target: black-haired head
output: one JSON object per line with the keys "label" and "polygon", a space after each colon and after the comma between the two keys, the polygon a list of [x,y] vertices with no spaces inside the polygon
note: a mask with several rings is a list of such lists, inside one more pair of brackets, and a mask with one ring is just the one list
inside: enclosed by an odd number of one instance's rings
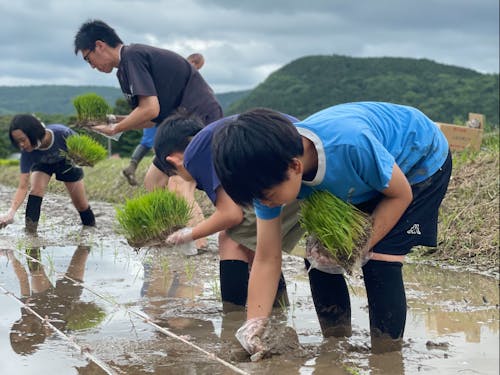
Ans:
{"label": "black-haired head", "polygon": [[41,121],[33,115],[29,114],[18,114],[13,117],[10,124],[9,131],[9,137],[12,144],[15,148],[19,148],[18,143],[13,139],[12,132],[15,130],[19,130],[23,132],[28,138],[30,142],[32,147],[35,148],[41,143],[45,135],[45,127]]}
{"label": "black-haired head", "polygon": [[254,199],[265,199],[264,192],[288,179],[288,169],[294,158],[301,156],[303,152],[302,138],[293,124],[284,116],[278,112],[264,108],[256,108],[240,114],[237,118],[223,126],[213,135],[212,150],[216,172],[224,189],[236,203],[246,206],[250,205]]}

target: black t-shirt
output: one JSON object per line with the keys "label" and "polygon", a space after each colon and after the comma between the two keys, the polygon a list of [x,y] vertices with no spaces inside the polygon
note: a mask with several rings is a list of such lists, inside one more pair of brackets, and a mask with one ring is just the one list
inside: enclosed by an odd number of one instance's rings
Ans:
{"label": "black t-shirt", "polygon": [[160,104],[160,115],[151,121],[158,123],[168,116],[180,106],[184,107],[190,112],[199,116],[206,124],[222,116],[222,110],[212,90],[197,70],[183,57],[171,51],[141,44],[132,44],[121,48],[121,58],[117,73],[118,79],[123,93],[133,108],[138,106],[138,96],[157,96]]}

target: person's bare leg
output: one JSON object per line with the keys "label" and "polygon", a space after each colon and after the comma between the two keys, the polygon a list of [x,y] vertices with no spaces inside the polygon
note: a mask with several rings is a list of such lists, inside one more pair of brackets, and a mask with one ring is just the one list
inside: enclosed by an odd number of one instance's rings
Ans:
{"label": "person's bare leg", "polygon": [[85,192],[85,187],[82,179],[75,182],[65,182],[65,185],[73,203],[79,214],[83,225],[86,226],[95,226],[95,217],[93,212],[90,206]]}
{"label": "person's bare leg", "polygon": [[89,203],[86,196],[85,189],[83,182],[83,179],[75,182],[64,182],[67,190],[71,198],[72,202],[76,209],[80,212],[85,210],[89,207]]}
{"label": "person's bare leg", "polygon": [[149,167],[144,179],[144,186],[146,191],[150,192],[158,188],[164,188],[168,185],[169,177],[165,174],[152,163]]}

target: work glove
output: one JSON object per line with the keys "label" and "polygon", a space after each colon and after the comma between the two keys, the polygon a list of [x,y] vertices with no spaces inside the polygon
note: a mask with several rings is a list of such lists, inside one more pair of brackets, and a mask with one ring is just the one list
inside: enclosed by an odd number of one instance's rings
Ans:
{"label": "work glove", "polygon": [[251,361],[257,361],[263,357],[268,352],[269,348],[267,348],[264,342],[263,337],[265,331],[269,320],[267,317],[258,317],[246,321],[237,331],[235,335],[237,339],[242,346],[251,356]]}
{"label": "work glove", "polygon": [[192,237],[192,227],[185,227],[173,233],[167,238],[165,242],[169,245],[174,246],[182,253],[187,256],[196,255],[198,251]]}
{"label": "work glove", "polygon": [[172,245],[178,245],[193,241],[192,232],[192,228],[190,227],[186,227],[179,230],[178,230],[167,237],[166,242],[167,244]]}
{"label": "work glove", "polygon": [[325,251],[320,249],[320,243],[315,237],[309,236],[306,240],[306,258],[309,262],[311,266],[308,272],[313,268],[326,273],[335,274],[341,274],[345,273],[344,268],[336,263],[332,257],[325,253]]}
{"label": "work glove", "polygon": [[115,124],[117,121],[117,119],[115,115],[113,114],[110,114],[106,115],[106,121],[108,125],[113,124]]}

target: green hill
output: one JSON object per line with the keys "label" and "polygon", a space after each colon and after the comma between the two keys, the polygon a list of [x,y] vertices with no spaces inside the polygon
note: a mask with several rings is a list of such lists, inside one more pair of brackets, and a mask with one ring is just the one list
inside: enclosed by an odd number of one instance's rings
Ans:
{"label": "green hill", "polygon": [[233,104],[226,113],[238,113],[248,108],[260,106],[268,107],[303,118],[320,109],[339,103],[355,101],[386,101],[414,106],[420,109],[435,121],[448,122],[465,122],[469,112],[485,113],[487,123],[495,125],[499,123],[499,74],[482,74],[469,69],[441,64],[425,59],[393,58],[357,58],[334,55],[332,56],[310,56],[297,59],[273,73],[261,84],[245,97]]}
{"label": "green hill", "polygon": [[[41,85],[39,86],[0,86],[0,115],[9,115],[17,113],[34,113],[55,114],[70,115],[75,113],[71,99],[84,93],[94,92],[105,98],[111,106],[115,105],[116,100],[124,97],[120,89],[115,87],[99,86],[70,86],[48,85]],[[238,91],[234,92],[215,94],[225,111],[232,103],[248,94],[251,91]]]}
{"label": "green hill", "polygon": [[235,91],[224,93],[216,94],[216,96],[220,104],[224,111],[225,113],[229,107],[234,103],[243,98],[251,92],[251,90],[245,90],[243,91]]}
{"label": "green hill", "polygon": [[114,87],[96,86],[74,86],[52,85],[40,85],[38,86],[6,86],[0,87],[0,115],[5,115],[19,113],[34,113],[57,114],[69,115],[75,113],[75,110],[72,103],[73,98],[84,93],[94,92],[106,99],[109,104],[113,106],[116,100],[123,97],[120,90]]}

